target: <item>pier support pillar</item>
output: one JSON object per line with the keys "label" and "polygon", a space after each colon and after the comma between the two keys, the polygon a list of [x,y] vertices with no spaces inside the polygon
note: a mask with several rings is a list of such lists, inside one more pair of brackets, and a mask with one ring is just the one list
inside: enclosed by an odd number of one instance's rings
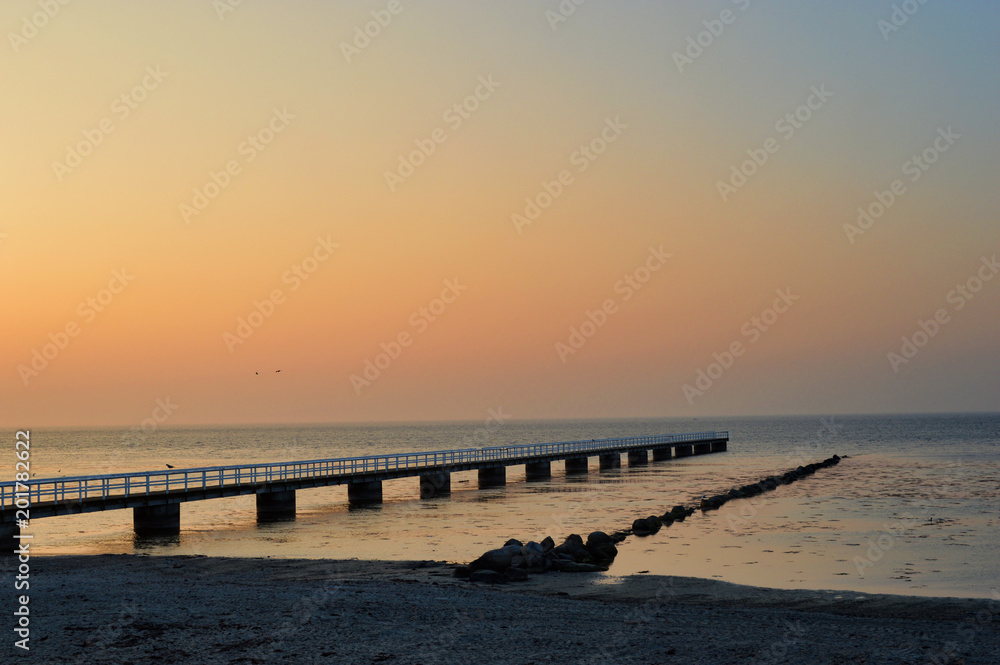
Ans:
{"label": "pier support pillar", "polygon": [[257,522],[267,522],[294,519],[296,514],[296,499],[294,490],[276,491],[256,494]]}
{"label": "pier support pillar", "polygon": [[[16,537],[20,535],[20,528],[14,523],[2,523],[0,526],[0,558],[7,556],[16,556],[15,550],[20,546],[21,541]],[[28,540],[24,542],[32,542]]]}
{"label": "pier support pillar", "polygon": [[551,461],[540,461],[538,462],[530,462],[525,464],[526,480],[530,481],[537,480],[543,480],[551,478]]}
{"label": "pier support pillar", "polygon": [[712,442],[711,443],[711,452],[723,452],[727,450],[727,440],[717,440]]}
{"label": "pier support pillar", "polygon": [[142,537],[173,535],[180,535],[180,503],[148,506],[138,506],[133,508],[133,515],[134,531],[137,536]]}
{"label": "pier support pillar", "polygon": [[481,468],[478,471],[478,481],[480,489],[494,487],[506,486],[506,467],[502,466],[497,467]]}
{"label": "pier support pillar", "polygon": [[707,443],[698,443],[694,444],[694,454],[703,454],[711,452],[711,443],[705,442]]}
{"label": "pier support pillar", "polygon": [[633,450],[628,452],[628,462],[629,466],[639,466],[648,464],[648,450]]}
{"label": "pier support pillar", "polygon": [[621,467],[621,457],[620,453],[599,454],[599,466],[600,470],[616,469]]}
{"label": "pier support pillar", "polygon": [[365,505],[382,503],[382,481],[361,481],[348,483],[348,500],[351,505]]}
{"label": "pier support pillar", "polygon": [[420,484],[420,498],[427,499],[439,496],[447,496],[451,494],[451,486],[450,473],[446,472],[434,472],[436,473],[421,474],[419,478]]}
{"label": "pier support pillar", "polygon": [[653,461],[659,461],[670,460],[672,456],[671,452],[671,448],[667,447],[663,448],[659,448],[653,449],[652,454]]}
{"label": "pier support pillar", "polygon": [[567,475],[576,474],[587,474],[589,470],[588,457],[578,457],[576,458],[569,458],[565,460],[565,472]]}
{"label": "pier support pillar", "polygon": [[690,456],[694,454],[693,450],[693,446],[689,444],[679,445],[674,448],[676,457],[683,457]]}

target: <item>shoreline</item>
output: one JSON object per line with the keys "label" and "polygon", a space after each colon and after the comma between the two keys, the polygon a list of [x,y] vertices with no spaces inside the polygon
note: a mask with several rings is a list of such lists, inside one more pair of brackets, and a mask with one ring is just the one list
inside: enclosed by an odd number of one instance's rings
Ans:
{"label": "shoreline", "polygon": [[[32,651],[42,652],[46,663],[164,662],[169,663],[366,662],[419,663],[481,661],[484,652],[496,663],[549,662],[702,663],[725,662],[862,662],[866,658],[888,663],[944,662],[1000,662],[1000,600],[892,595],[836,591],[769,589],[700,578],[636,575],[610,580],[598,574],[550,573],[499,586],[472,583],[452,576],[454,564],[438,561],[405,561],[242,558],[130,555],[55,556],[32,558]],[[8,644],[2,650],[24,653]]]}

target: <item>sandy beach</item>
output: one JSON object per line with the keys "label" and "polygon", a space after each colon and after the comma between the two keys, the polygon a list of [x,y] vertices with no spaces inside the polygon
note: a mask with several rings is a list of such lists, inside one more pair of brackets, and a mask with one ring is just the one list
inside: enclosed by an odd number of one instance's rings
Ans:
{"label": "sandy beach", "polygon": [[[31,589],[31,661],[48,665],[98,663],[389,663],[401,664],[466,663],[779,663],[994,664],[1000,661],[1000,601],[875,595],[847,592],[766,589],[693,578],[641,575],[613,579],[597,574],[545,574],[523,582],[489,587],[454,578],[450,563],[103,555],[45,557],[33,559]],[[8,642],[3,652],[25,654]]]}

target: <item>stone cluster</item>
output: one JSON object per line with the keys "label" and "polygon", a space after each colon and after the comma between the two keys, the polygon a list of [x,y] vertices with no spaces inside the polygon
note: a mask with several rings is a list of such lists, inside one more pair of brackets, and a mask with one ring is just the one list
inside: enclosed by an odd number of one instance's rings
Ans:
{"label": "stone cluster", "polygon": [[[503,547],[488,551],[467,566],[456,566],[455,575],[475,582],[496,583],[527,580],[529,575],[551,571],[568,572],[593,572],[607,570],[617,554],[616,544],[630,535],[645,537],[656,533],[663,527],[682,521],[695,512],[696,508],[677,505],[662,515],[636,519],[630,528],[610,535],[600,531],[591,532],[585,543],[580,535],[572,534],[558,547],[550,536],[539,542],[531,541],[525,544],[515,539],[508,540]],[[702,511],[717,509],[731,499],[750,498],[813,474],[816,470],[838,464],[842,457],[835,455],[821,462],[800,466],[781,475],[770,476],[758,482],[733,489],[724,494],[702,498],[700,506]]]}
{"label": "stone cluster", "polygon": [[589,535],[586,541],[578,534],[571,534],[558,546],[550,536],[539,542],[531,541],[525,544],[515,539],[508,540],[503,547],[488,551],[467,566],[458,566],[455,571],[456,577],[468,577],[472,581],[495,583],[526,580],[530,573],[544,573],[549,571],[570,572],[593,572],[606,570],[617,554],[616,544],[628,535],[620,532],[611,536],[598,530]]}
{"label": "stone cluster", "polygon": [[717,509],[730,500],[742,498],[750,498],[775,489],[779,486],[791,483],[814,473],[821,468],[826,468],[838,464],[842,458],[838,454],[820,462],[801,466],[778,476],[770,476],[759,482],[732,489],[728,493],[702,498],[700,506],[702,511]]}

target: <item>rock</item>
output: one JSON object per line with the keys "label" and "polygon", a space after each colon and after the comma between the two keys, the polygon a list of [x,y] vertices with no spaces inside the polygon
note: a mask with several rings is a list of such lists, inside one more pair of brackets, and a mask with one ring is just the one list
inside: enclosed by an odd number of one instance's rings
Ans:
{"label": "rock", "polygon": [[470,564],[470,568],[473,570],[487,569],[497,571],[501,571],[511,566],[513,557],[521,553],[522,548],[519,546],[511,545],[505,547],[488,551]]}
{"label": "rock", "polygon": [[522,568],[526,566],[526,558],[522,555],[516,555],[512,557],[510,566],[513,568]]}
{"label": "rock", "polygon": [[610,563],[616,557],[618,552],[612,537],[601,531],[595,531],[588,536],[586,548],[593,561]]}
{"label": "rock", "polygon": [[547,553],[553,549],[555,545],[554,540],[548,536],[541,541],[541,545],[543,549],[543,551]]}
{"label": "rock", "polygon": [[521,547],[524,545],[521,541],[512,538],[507,541],[504,545],[504,547],[514,546]]}
{"label": "rock", "polygon": [[454,576],[458,578],[468,578],[473,570],[468,566],[456,566],[454,570]]}
{"label": "rock", "polygon": [[643,537],[653,534],[646,520],[642,518],[637,518],[632,525],[632,530],[635,536]]}
{"label": "rock", "polygon": [[596,531],[589,534],[586,544],[586,547],[597,546],[611,545],[613,546],[615,542],[611,536],[601,531]]}
{"label": "rock", "polygon": [[587,563],[567,562],[560,561],[556,563],[555,570],[562,572],[572,573],[583,572],[599,572],[606,569],[602,567],[594,564]]}
{"label": "rock", "polygon": [[505,570],[503,574],[506,579],[511,582],[520,581],[524,581],[529,579],[529,573],[524,570],[516,568],[510,568]]}
{"label": "rock", "polygon": [[488,569],[483,569],[472,572],[469,576],[469,581],[472,582],[492,584],[501,584],[506,583],[507,579],[503,573]]}
{"label": "rock", "polygon": [[626,531],[617,531],[610,536],[616,543],[624,541],[627,538],[628,534]]}
{"label": "rock", "polygon": [[842,458],[838,455],[835,454],[831,459],[835,461],[832,463],[836,464],[839,463]]}
{"label": "rock", "polygon": [[544,549],[541,544],[531,541],[524,546],[524,552],[527,554],[537,554],[539,555],[544,554]]}
{"label": "rock", "polygon": [[637,519],[633,522],[632,527],[633,533],[638,536],[647,536],[657,532],[661,528],[662,524],[658,516],[649,516],[651,517]]}
{"label": "rock", "polygon": [[584,546],[584,542],[581,536],[577,534],[572,534],[567,537],[562,545],[553,549],[553,551],[558,550],[568,554],[577,562],[589,562],[591,557]]}
{"label": "rock", "polygon": [[591,558],[594,563],[607,565],[613,562],[617,555],[617,548],[613,545],[612,545],[590,548],[588,550],[591,554]]}
{"label": "rock", "polygon": [[533,554],[526,557],[525,565],[524,567],[528,572],[535,573],[544,573],[546,569],[546,560],[544,556],[539,554],[537,555]]}
{"label": "rock", "polygon": [[556,547],[551,552],[567,555],[571,559],[578,562],[582,562],[589,558],[589,554],[585,548],[581,545],[577,545],[574,543],[566,543]]}
{"label": "rock", "polygon": [[670,513],[675,521],[683,521],[689,514],[684,506],[680,505],[676,505],[675,507],[671,509]]}
{"label": "rock", "polygon": [[712,497],[703,497],[701,503],[701,509],[704,511],[717,509],[723,505],[726,501],[725,497],[721,495],[717,495]]}

